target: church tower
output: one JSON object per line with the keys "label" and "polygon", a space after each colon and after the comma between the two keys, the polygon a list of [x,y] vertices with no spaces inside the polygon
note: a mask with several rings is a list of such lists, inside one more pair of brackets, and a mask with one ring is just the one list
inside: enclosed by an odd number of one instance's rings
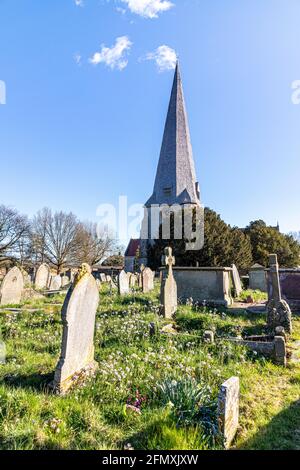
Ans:
{"label": "church tower", "polygon": [[170,206],[174,205],[185,206],[201,206],[200,199],[199,185],[196,180],[196,176],[188,120],[179,65],[177,62],[164,132],[162,145],[157,170],[154,186],[153,193],[145,205],[145,216],[142,228],[140,262],[147,265],[147,248],[149,243],[151,243],[151,208],[155,206],[165,205]]}

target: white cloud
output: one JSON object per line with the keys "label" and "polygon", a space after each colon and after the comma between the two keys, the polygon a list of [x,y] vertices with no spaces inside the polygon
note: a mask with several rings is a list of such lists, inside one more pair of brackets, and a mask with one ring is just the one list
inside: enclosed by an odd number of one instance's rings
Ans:
{"label": "white cloud", "polygon": [[171,1],[167,0],[121,0],[122,2],[127,4],[130,11],[143,17],[148,18],[157,18],[159,14],[172,8],[175,5]]}
{"label": "white cloud", "polygon": [[98,65],[99,63],[103,63],[112,69],[122,70],[128,65],[128,61],[125,57],[128,50],[129,51],[132,45],[132,43],[127,36],[117,37],[115,45],[110,48],[103,45],[101,47],[101,51],[94,53],[93,57],[88,60],[94,65]]}
{"label": "white cloud", "polygon": [[75,1],[75,5],[78,6],[79,6],[83,7],[84,5],[84,1],[82,0],[73,0]]}
{"label": "white cloud", "polygon": [[171,48],[165,45],[161,45],[153,52],[147,54],[146,56],[146,60],[151,60],[155,61],[159,71],[161,72],[175,69],[177,60],[177,55],[174,49]]}

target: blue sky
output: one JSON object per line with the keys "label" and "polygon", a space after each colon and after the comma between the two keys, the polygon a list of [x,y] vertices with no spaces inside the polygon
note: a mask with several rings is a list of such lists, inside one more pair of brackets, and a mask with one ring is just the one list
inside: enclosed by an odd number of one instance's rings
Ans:
{"label": "blue sky", "polygon": [[[154,8],[161,0],[151,1],[148,9],[142,8],[139,0],[84,0],[82,7],[73,0],[0,0],[0,79],[6,83],[6,104],[0,106],[1,203],[15,207],[22,212],[31,215],[43,206],[72,211],[83,219],[95,219],[97,205],[103,203],[117,203],[118,195],[128,195],[129,204],[146,201],[152,192],[173,76],[172,66],[172,49],[179,55],[189,118],[197,173],[204,204],[219,212],[224,220],[232,225],[245,226],[251,220],[261,218],[271,225],[279,221],[283,231],[300,230],[299,202],[300,106],[292,103],[292,83],[300,78],[300,1],[293,0],[172,0],[173,6],[165,2],[161,12]],[[168,46],[160,70],[155,60],[155,52],[161,46]],[[121,49],[125,56],[116,57]],[[116,49],[117,38],[123,38]]]}

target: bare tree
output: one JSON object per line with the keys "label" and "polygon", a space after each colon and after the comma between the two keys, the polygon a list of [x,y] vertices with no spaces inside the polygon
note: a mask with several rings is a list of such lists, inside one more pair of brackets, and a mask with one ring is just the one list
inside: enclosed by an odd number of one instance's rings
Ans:
{"label": "bare tree", "polygon": [[77,249],[78,247],[77,256],[78,262],[81,263],[85,262],[92,266],[96,265],[102,261],[108,256],[113,253],[116,246],[115,240],[110,234],[105,231],[98,231],[96,223],[87,222],[80,225],[77,235]]}
{"label": "bare tree", "polygon": [[40,261],[46,261],[56,268],[57,272],[60,273],[68,265],[73,263],[76,257],[78,249],[78,231],[80,226],[78,220],[75,215],[71,213],[57,212],[53,214],[50,209],[45,208],[37,214],[33,221],[32,228],[32,243],[35,249],[39,254]]}
{"label": "bare tree", "polygon": [[17,211],[3,205],[0,205],[0,260],[3,261],[16,258],[18,250],[18,244],[27,237],[28,233],[29,227],[28,219],[24,216],[20,215]]}

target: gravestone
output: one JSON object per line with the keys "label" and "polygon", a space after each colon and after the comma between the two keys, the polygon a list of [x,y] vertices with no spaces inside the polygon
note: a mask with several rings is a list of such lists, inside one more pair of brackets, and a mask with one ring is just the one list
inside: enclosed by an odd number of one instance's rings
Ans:
{"label": "gravestone", "polygon": [[233,284],[236,298],[237,296],[238,298],[242,291],[243,290],[242,285],[240,278],[239,273],[235,264],[233,264],[232,267],[232,274]]}
{"label": "gravestone", "polygon": [[63,394],[73,385],[83,377],[93,374],[97,367],[97,364],[94,359],[94,337],[96,313],[99,302],[99,293],[96,281],[91,273],[91,269],[87,264],[83,264],[67,294],[62,310],[63,332],[61,348],[61,355],[55,371],[54,380],[51,386],[56,392]]}
{"label": "gravestone", "polygon": [[267,292],[267,284],[265,268],[261,265],[257,263],[250,268],[249,273],[249,288],[253,290],[259,290],[263,292]]}
{"label": "gravestone", "polygon": [[3,280],[1,287],[0,296],[1,300],[0,305],[19,304],[21,301],[22,295],[24,288],[24,279],[23,275],[21,271],[18,267],[14,267],[7,273]]}
{"label": "gravestone", "polygon": [[68,276],[64,275],[63,277],[62,275],[61,282],[61,287],[65,287],[69,285],[70,284],[70,280]]}
{"label": "gravestone", "polygon": [[279,268],[276,254],[271,254],[269,258],[270,269],[269,274],[270,281],[269,298],[267,306],[267,322],[269,329],[275,330],[277,326],[282,326],[287,333],[292,333],[292,326],[291,311],[289,306],[287,302],[283,300],[281,294],[281,290],[279,278]]}
{"label": "gravestone", "polygon": [[175,259],[172,255],[172,250],[169,246],[165,250],[165,255],[163,256],[162,263],[167,266],[167,273],[166,278],[162,280],[161,287],[161,298],[162,312],[165,318],[172,318],[176,312],[178,303],[177,300],[177,285],[173,275],[173,271],[172,266],[175,265]]}
{"label": "gravestone", "polygon": [[56,291],[61,289],[62,285],[62,279],[60,275],[54,275],[56,276],[52,276],[51,279],[49,289],[51,291]]}
{"label": "gravestone", "polygon": [[137,278],[135,274],[131,274],[130,277],[129,281],[130,287],[130,288],[134,288],[136,286]]}
{"label": "gravestone", "polygon": [[36,273],[35,280],[35,285],[36,289],[44,289],[48,287],[48,285],[50,274],[50,269],[48,265],[44,263],[40,265]]}
{"label": "gravestone", "polygon": [[129,293],[130,291],[129,286],[129,282],[128,277],[125,271],[123,270],[122,270],[119,275],[118,278],[118,289],[119,295],[125,295]]}
{"label": "gravestone", "polygon": [[236,434],[238,428],[239,422],[239,406],[240,386],[238,377],[231,377],[230,379],[223,383],[220,389],[218,400],[218,421],[219,431],[223,438],[224,445],[227,450],[229,448]]}
{"label": "gravestone", "polygon": [[104,273],[100,273],[100,278],[101,282],[104,282],[105,284],[106,280],[106,275]]}
{"label": "gravestone", "polygon": [[143,293],[147,293],[153,290],[154,288],[154,277],[155,273],[149,268],[145,268],[142,272],[142,285]]}

